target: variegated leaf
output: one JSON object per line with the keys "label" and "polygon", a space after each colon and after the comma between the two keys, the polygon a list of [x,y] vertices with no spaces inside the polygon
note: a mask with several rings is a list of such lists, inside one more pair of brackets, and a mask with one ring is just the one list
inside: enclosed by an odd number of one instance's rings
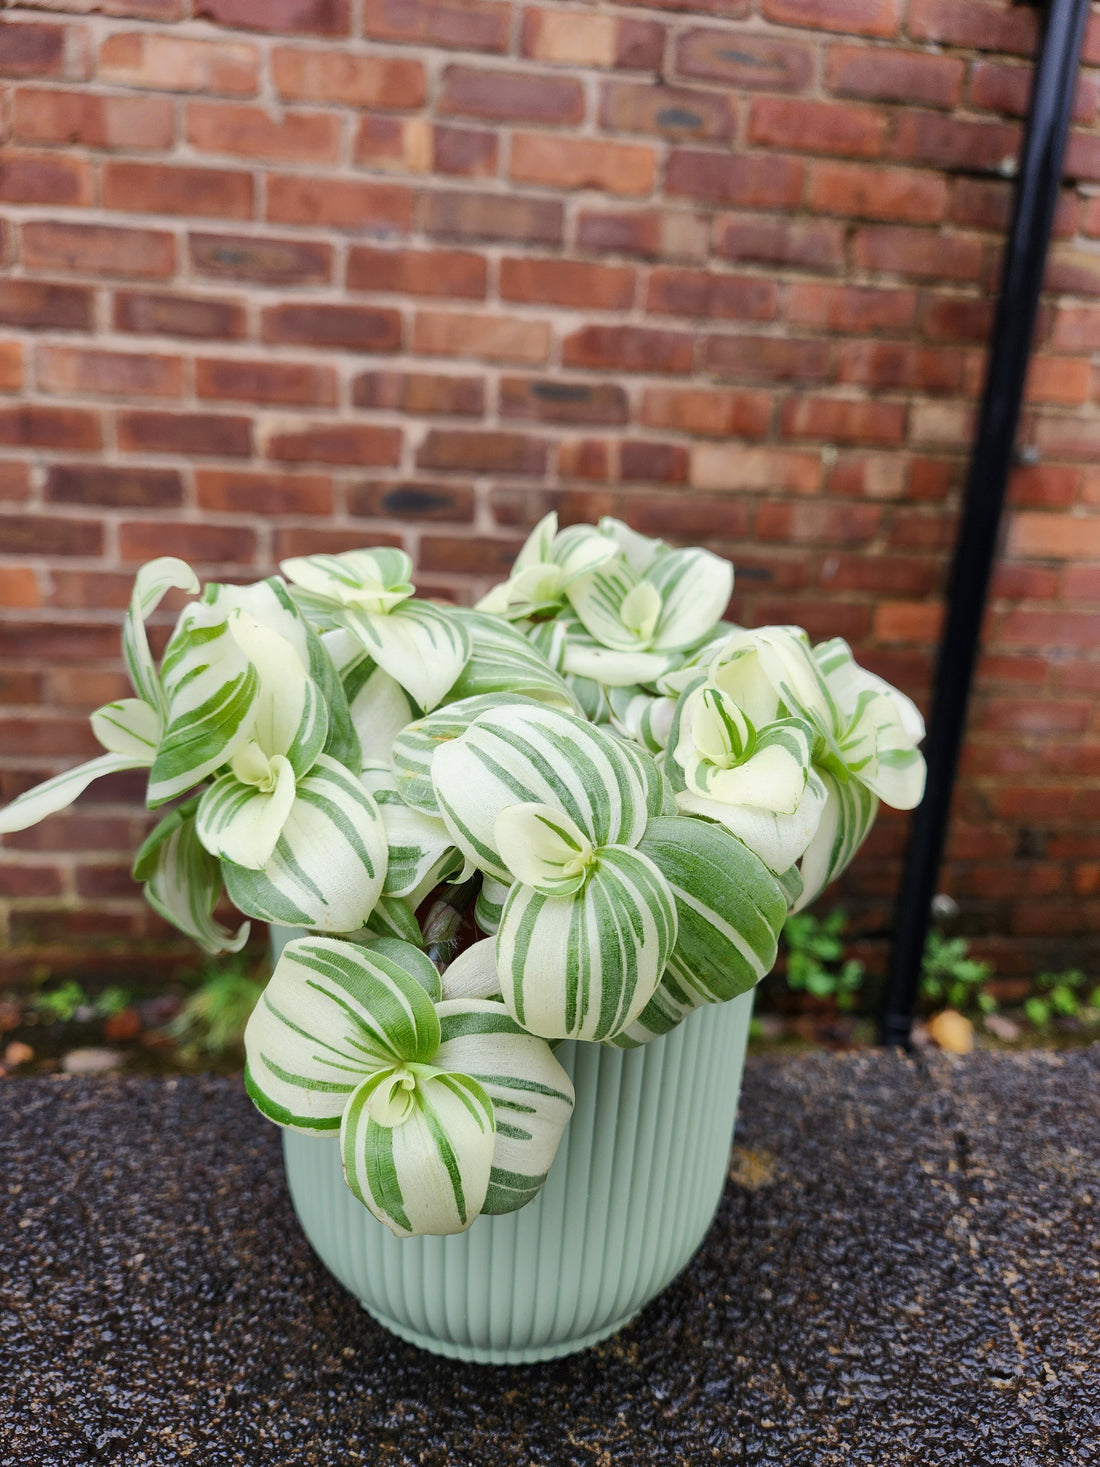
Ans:
{"label": "variegated leaf", "polygon": [[866,786],[855,780],[841,781],[828,771],[819,771],[827,795],[818,828],[800,863],[803,891],[791,908],[795,912],[803,910],[847,867],[870,831],[878,809],[878,799]]}
{"label": "variegated leaf", "polygon": [[96,779],[111,773],[147,766],[147,759],[109,753],[60,774],[25,792],[0,811],[0,835],[24,830],[72,804],[88,785]]}
{"label": "variegated leaf", "polygon": [[510,885],[488,876],[484,876],[476,901],[475,910],[475,919],[479,928],[486,933],[494,934],[498,931],[504,904]]}
{"label": "variegated leaf", "polygon": [[291,558],[280,563],[280,569],[294,585],[294,599],[307,611],[320,613],[320,620],[333,625],[332,612],[345,608],[384,615],[412,595],[414,588],[410,580],[412,561],[404,551],[390,547],[376,547],[340,553]]}
{"label": "variegated leaf", "polygon": [[495,821],[494,841],[507,868],[517,881],[546,894],[565,896],[577,891],[584,883],[595,854],[593,843],[568,815],[551,806],[532,803],[507,806],[500,810]]}
{"label": "variegated leaf", "polygon": [[437,749],[460,736],[478,716],[506,704],[535,706],[532,701],[515,694],[499,693],[481,695],[449,704],[405,726],[393,739],[391,757],[398,789],[406,804],[428,815],[441,819],[442,815],[431,777],[432,760]]}
{"label": "variegated leaf", "polygon": [[191,594],[198,592],[200,584],[193,570],[183,561],[174,557],[161,557],[143,565],[137,574],[123,630],[123,652],[132,684],[139,698],[161,713],[165,711],[164,698],[149,647],[145,627],[146,621],[170,589],[179,589]]}
{"label": "variegated leaf", "polygon": [[244,782],[234,773],[221,774],[203,793],[198,805],[196,832],[203,847],[214,856],[253,870],[262,870],[270,859],[292,809],[296,794],[296,780],[290,762],[279,754],[269,760],[261,755],[270,783]]}
{"label": "variegated leaf", "polygon": [[578,711],[576,700],[564,680],[549,664],[537,647],[507,621],[464,608],[454,608],[453,612],[470,636],[472,651],[460,675],[447,694],[448,702],[491,693],[511,692],[572,712]]}
{"label": "variegated leaf", "polygon": [[136,698],[122,700],[104,705],[91,714],[90,720],[93,733],[101,745],[111,753],[125,756],[136,761],[136,767],[153,765],[161,733],[161,719],[158,709],[142,699]]}
{"label": "variegated leaf", "polygon": [[378,804],[384,822],[389,852],[385,888],[387,894],[410,897],[430,880],[433,887],[455,864],[456,847],[441,818],[431,816],[406,804],[398,791],[396,780],[389,762],[373,760],[365,762],[360,778]]}
{"label": "variegated leaf", "polygon": [[383,894],[377,901],[366,922],[366,932],[378,936],[395,938],[410,944],[419,944],[423,942],[423,935],[414,912],[405,898]]}
{"label": "variegated leaf", "polygon": [[653,637],[654,648],[661,650],[685,649],[705,638],[725,611],[733,591],[734,570],[729,562],[703,549],[677,549],[656,557],[645,573],[645,581],[659,593],[661,610]]}
{"label": "variegated leaf", "polygon": [[443,998],[447,1000],[500,1000],[502,995],[496,960],[496,945],[493,937],[487,937],[464,949],[444,970],[441,977]]}
{"label": "variegated leaf", "polygon": [[168,813],[148,836],[137,853],[133,867],[134,879],[144,882],[144,895],[152,908],[211,955],[240,951],[249,936],[250,924],[245,921],[234,935],[214,919],[213,912],[222,892],[222,874],[217,860],[204,849],[197,837],[194,824],[195,800]]}
{"label": "variegated leaf", "polygon": [[265,756],[285,756],[296,777],[309,771],[324,745],[328,730],[328,711],[293,642],[261,622],[241,607],[229,612],[228,623],[233,636],[258,676],[258,685],[251,712],[249,739]]}
{"label": "variegated leaf", "polygon": [[460,674],[470,654],[471,644],[468,632],[450,608],[428,602],[404,601],[390,613],[357,612],[347,607],[341,614],[341,623],[359,637],[364,647],[377,664],[399,683],[422,710],[430,711],[438,705]]}

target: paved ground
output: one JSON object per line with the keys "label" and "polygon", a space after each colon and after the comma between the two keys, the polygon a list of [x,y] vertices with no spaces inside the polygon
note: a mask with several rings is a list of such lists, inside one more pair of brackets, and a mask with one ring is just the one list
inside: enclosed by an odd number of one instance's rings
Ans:
{"label": "paved ground", "polygon": [[233,1078],[0,1081],[0,1462],[6,1467],[172,1467],[313,1467],[579,1467],[725,1464],[1074,1467],[1100,1463],[1100,1045],[1084,1051],[909,1060],[889,1054],[751,1061],[733,1174],[716,1223],[695,1263],[627,1332],[582,1357],[510,1370],[458,1365],[416,1352],[380,1331],[316,1262],[296,1228],[283,1183],[277,1132],[254,1113]]}

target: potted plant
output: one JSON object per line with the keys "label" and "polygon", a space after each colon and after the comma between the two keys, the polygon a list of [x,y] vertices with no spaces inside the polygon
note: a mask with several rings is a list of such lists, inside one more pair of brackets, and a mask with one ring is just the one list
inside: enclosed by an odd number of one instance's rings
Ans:
{"label": "potted plant", "polygon": [[[318,1254],[384,1324],[428,1348],[472,1359],[518,1361],[563,1355],[619,1328],[687,1262],[710,1222],[724,1182],[754,986],[773,966],[780,927],[845,867],[868,832],[880,799],[909,809],[923,793],[922,720],[908,699],[856,665],[842,640],[813,647],[797,627],[740,628],[724,621],[734,570],[705,549],[673,549],[610,519],[560,530],[552,514],[534,529],[507,579],[473,610],[416,599],[407,555],[389,547],[283,561],[281,575],[247,586],[200,584],[183,561],[161,558],[139,571],[122,638],[135,696],[100,708],[90,719],[105,754],[24,794],[0,813],[0,832],[18,830],[66,806],[100,773],[146,767],[148,805],[163,812],[133,863],[150,904],[211,954],[241,948],[249,921],[232,930],[218,916],[224,893],[244,917],[272,923],[276,968],[246,1028],[247,1093],[282,1128],[292,1198]],[[191,594],[156,665],[144,624],[170,587]]]}

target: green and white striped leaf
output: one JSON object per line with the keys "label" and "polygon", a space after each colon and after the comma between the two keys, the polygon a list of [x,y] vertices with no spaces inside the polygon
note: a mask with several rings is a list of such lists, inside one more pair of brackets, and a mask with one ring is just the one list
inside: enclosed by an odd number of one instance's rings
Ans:
{"label": "green and white striped leaf", "polygon": [[141,698],[121,700],[104,705],[91,714],[90,721],[93,733],[101,745],[111,753],[137,760],[135,767],[151,766],[155,757],[161,733],[161,718],[158,709]]}
{"label": "green and white striped leaf", "polygon": [[320,621],[333,625],[332,613],[344,608],[386,615],[414,593],[410,578],[413,563],[406,553],[393,547],[377,547],[341,553],[292,558],[279,563],[283,573],[294,585],[294,598],[306,611],[319,614]]}
{"label": "green and white striped leaf", "polygon": [[518,1028],[499,1003],[464,999],[439,1003],[437,1009],[443,1039],[433,1063],[476,1080],[490,1099],[495,1123],[495,1141],[489,1185],[482,1211],[490,1215],[514,1211],[532,1200],[544,1182],[573,1109],[574,1089],[571,1081],[544,1041]]}
{"label": "green and white striped leaf", "polygon": [[313,627],[306,624],[309,675],[319,692],[327,713],[328,730],[322,752],[326,753],[355,775],[362,767],[363,754],[346,693],[338,673],[321,637]]}
{"label": "green and white striped leaf", "polygon": [[492,1104],[478,1083],[462,1075],[402,1068],[366,1079],[349,1101],[341,1128],[341,1155],[346,1181],[353,1194],[397,1236],[454,1234],[465,1230],[481,1211],[488,1187],[495,1143]]}
{"label": "green and white striped leaf", "polygon": [[365,925],[382,893],[388,853],[383,819],[375,801],[354,776],[326,755],[320,755],[311,771],[298,783],[294,802],[274,850],[263,871],[250,870],[226,860],[222,865],[228,893],[240,910],[253,917],[286,925],[308,927],[327,932],[354,932]]}
{"label": "green and white striped leaf", "polygon": [[259,688],[259,677],[232,632],[223,612],[217,608],[194,602],[184,609],[162,659],[161,677],[167,704],[166,725],[150,775],[146,802],[154,808],[190,789],[228,760],[250,734],[253,703]]}
{"label": "green and white striped leaf", "polygon": [[831,742],[840,716],[822,673],[815,660],[806,633],[798,627],[777,625],[734,632],[715,654],[709,668],[709,679],[733,700],[759,729],[779,717],[796,716],[811,724],[822,741]]}
{"label": "green and white striped leaf", "polygon": [[926,767],[917,746],[925,734],[923,718],[913,702],[887,682],[857,665],[847,644],[839,638],[814,648],[814,657],[822,671],[841,718],[836,732],[840,760],[848,774],[867,786],[878,797],[897,809],[913,809],[923,797]]}
{"label": "green and white striped leaf", "polygon": [[520,1026],[545,1038],[610,1039],[630,1025],[653,996],[676,940],[676,911],[669,885],[651,860],[637,851],[616,845],[601,850],[584,887],[571,896],[551,896],[518,884],[512,887],[505,903],[497,941],[497,960],[505,1006]]}
{"label": "green and white striped leaf", "polygon": [[345,608],[340,614],[340,623],[357,636],[373,660],[405,689],[419,708],[429,712],[438,705],[460,674],[471,652],[469,633],[450,608],[423,601],[404,601],[387,614]]}
{"label": "green and white striped leaf", "polygon": [[530,704],[503,706],[483,714],[459,736],[439,745],[432,759],[431,771],[439,808],[459,848],[475,866],[502,881],[512,876],[496,844],[495,825],[500,810],[515,804],[545,804],[566,814],[594,846],[633,845],[641,837],[647,818],[647,790],[639,774],[636,760],[613,735],[552,708]]}
{"label": "green and white striped leaf", "polygon": [[440,975],[429,957],[418,947],[407,941],[388,936],[371,936],[361,944],[373,953],[382,955],[402,968],[422,987],[435,1004],[444,997]]}
{"label": "green and white striped leaf", "polygon": [[598,527],[601,533],[615,542],[620,553],[634,571],[643,575],[658,556],[665,554],[669,550],[664,541],[640,534],[621,521],[606,515],[599,520]]}
{"label": "green and white striped leaf", "polygon": [[656,756],[663,753],[668,744],[677,700],[667,696],[656,696],[638,685],[610,688],[607,695],[611,722],[616,731]]}
{"label": "green and white striped leaf", "polygon": [[398,791],[396,779],[389,763],[371,759],[365,763],[360,778],[378,804],[384,823],[389,852],[385,886],[386,894],[409,897],[430,881],[433,887],[455,864],[456,848],[448,830],[441,818],[431,816],[406,804]]}
{"label": "green and white striped leaf", "polygon": [[139,698],[161,713],[165,710],[164,698],[148,643],[145,627],[146,621],[170,589],[179,589],[191,594],[198,592],[200,584],[193,570],[183,560],[173,557],[161,557],[142,566],[137,574],[123,630],[123,652],[132,684]]}
{"label": "green and white striped leaf", "polygon": [[265,756],[285,756],[296,777],[308,772],[325,743],[328,731],[328,711],[296,648],[288,638],[270,628],[240,607],[229,612],[228,623],[232,634],[258,676],[258,685],[251,711],[250,739]]}
{"label": "green and white striped leaf", "polygon": [[569,816],[551,806],[529,803],[507,806],[498,813],[494,830],[495,843],[507,868],[517,881],[546,894],[565,896],[576,892],[584,883],[596,851],[591,841]]}
{"label": "green and white striped leaf", "polygon": [[879,802],[873,792],[856,780],[840,781],[831,772],[818,770],[826,792],[826,797],[818,828],[800,863],[803,891],[790,909],[795,913],[807,907],[829,883],[842,873],[859,849],[873,825]]}
{"label": "green and white striped leaf", "polygon": [[725,612],[733,590],[734,570],[729,562],[703,549],[676,549],[656,557],[645,573],[645,581],[659,593],[661,610],[653,638],[653,647],[663,650],[687,649],[705,638]]}
{"label": "green and white striped leaf", "polygon": [[[234,773],[221,774],[203,793],[198,805],[196,832],[201,843],[213,856],[253,870],[262,870],[270,859],[292,809],[296,794],[296,782],[293,769],[285,757],[277,755],[269,760],[260,753],[260,758],[270,776],[270,783],[244,782]],[[242,751],[238,751],[234,761],[239,761]]]}
{"label": "green and white striped leaf", "polygon": [[108,753],[51,778],[19,796],[0,812],[0,835],[23,830],[68,807],[96,779],[111,773],[147,766],[147,759]]}
{"label": "green and white striped leaf", "polygon": [[250,584],[208,583],[203,590],[203,602],[221,611],[228,618],[233,611],[242,611],[291,643],[300,663],[307,668],[309,664],[309,625],[294,601],[286,584],[281,577],[273,576]]}
{"label": "green and white striped leaf", "polygon": [[502,995],[496,960],[496,945],[493,937],[486,937],[465,949],[442,972],[442,998],[448,1000],[500,1000]]}
{"label": "green and white striped leaf", "polygon": [[195,800],[168,813],[148,836],[137,853],[133,867],[134,879],[144,882],[144,897],[156,911],[211,955],[240,951],[248,937],[251,925],[245,921],[234,935],[214,919],[213,912],[222,892],[223,883],[219,863],[199,843],[194,822]]}
{"label": "green and white striped leaf", "polygon": [[405,898],[383,894],[376,903],[366,923],[366,929],[370,934],[398,939],[406,943],[419,944],[423,942],[423,935],[414,912]]}
{"label": "green and white striped leaf", "polygon": [[442,818],[431,775],[432,761],[437,749],[459,737],[477,717],[505,705],[532,705],[532,701],[515,694],[499,693],[482,695],[448,704],[428,715],[406,725],[393,739],[391,757],[398,789],[406,804],[430,816]]}
{"label": "green and white striped leaf", "polygon": [[510,885],[485,875],[475,903],[475,919],[479,928],[486,933],[494,934],[498,931],[505,901]]}
{"label": "green and white striped leaf", "polygon": [[[364,664],[348,682],[350,714],[364,760],[390,760],[394,738],[418,716],[418,709],[398,682],[369,658],[365,658]],[[358,672],[370,668],[369,675],[360,681]]]}
{"label": "green and white striped leaf", "polygon": [[246,1088],[263,1115],[283,1126],[311,1132],[336,1131],[348,1101],[364,1079],[405,1063],[428,1064],[441,1041],[439,1025],[432,999],[402,963],[381,952],[329,938],[309,936],[288,943],[245,1029]]}
{"label": "green and white striped leaf", "polygon": [[462,671],[447,695],[449,702],[490,693],[511,692],[572,712],[578,712],[577,702],[564,680],[550,665],[535,645],[505,620],[465,608],[454,608],[452,613],[466,629],[470,638],[472,651]]}

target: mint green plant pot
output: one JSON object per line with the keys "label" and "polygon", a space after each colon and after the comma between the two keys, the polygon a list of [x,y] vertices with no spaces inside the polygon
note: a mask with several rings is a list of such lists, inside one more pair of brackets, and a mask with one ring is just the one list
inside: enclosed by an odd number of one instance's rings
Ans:
{"label": "mint green plant pot", "polygon": [[406,1341],[442,1355],[472,1362],[518,1364],[547,1360],[583,1349],[621,1329],[688,1264],[710,1226],[725,1184],[753,1000],[751,991],[726,1004],[698,1009],[669,1034],[639,1049],[623,1051],[590,1043],[564,1042],[555,1054],[575,1082],[576,1106],[544,1188],[534,1202],[514,1214],[478,1217],[466,1232],[452,1236],[397,1239],[344,1186],[337,1140],[284,1131],[284,1153],[290,1193],[301,1225],[319,1258],[379,1323]]}

